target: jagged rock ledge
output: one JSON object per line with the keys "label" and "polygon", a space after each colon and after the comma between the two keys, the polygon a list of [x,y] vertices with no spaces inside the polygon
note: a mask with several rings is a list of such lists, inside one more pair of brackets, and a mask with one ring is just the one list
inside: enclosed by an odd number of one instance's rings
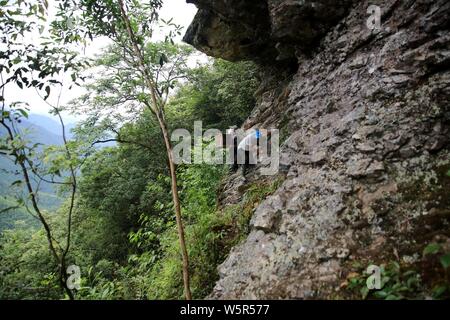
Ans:
{"label": "jagged rock ledge", "polygon": [[199,9],[183,40],[209,55],[232,61],[243,60],[255,60],[259,62],[273,63],[274,60],[282,61],[295,59],[297,54],[310,51],[325,33],[345,15],[352,1],[351,0],[303,1],[269,0],[263,1],[229,0],[188,0],[187,3],[194,3]]}

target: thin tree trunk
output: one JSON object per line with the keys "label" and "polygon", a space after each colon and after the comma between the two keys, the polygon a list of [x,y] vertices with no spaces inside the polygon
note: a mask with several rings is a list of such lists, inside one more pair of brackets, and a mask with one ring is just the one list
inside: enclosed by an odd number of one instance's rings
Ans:
{"label": "thin tree trunk", "polygon": [[171,182],[172,194],[174,205],[180,245],[182,253],[183,267],[183,280],[185,291],[185,296],[188,301],[192,299],[190,288],[189,260],[187,249],[185,241],[185,237],[183,223],[181,213],[181,208],[178,190],[177,183],[176,167],[173,158],[172,147],[167,128],[164,121],[158,117],[159,124],[162,132],[167,152],[168,158],[169,170],[170,168]]}
{"label": "thin tree trunk", "polygon": [[171,186],[179,238],[181,251],[182,255],[184,292],[186,300],[191,300],[192,298],[190,289],[189,260],[186,246],[183,223],[182,221],[181,208],[177,184],[176,167],[173,160],[172,148],[166,123],[164,116],[163,106],[160,106],[156,97],[156,87],[146,67],[142,53],[138,46],[126,12],[123,0],[118,0],[121,13],[123,19],[135,54],[145,82],[151,94],[151,98],[150,109],[157,119],[161,130],[166,148],[168,159],[169,169],[171,177]]}
{"label": "thin tree trunk", "polygon": [[67,294],[70,300],[74,300],[75,298],[72,292],[68,287],[67,282],[68,278],[67,271],[67,267],[65,258],[63,258],[62,260],[61,258],[60,271],[60,284]]}
{"label": "thin tree trunk", "polygon": [[[59,276],[59,280],[61,288],[66,292],[70,300],[74,300],[73,294],[67,286],[67,275],[65,267],[65,258],[59,256],[58,252],[54,245],[51,232],[50,227],[43,215],[39,207],[34,190],[32,186],[28,171],[23,161],[17,161],[20,167],[24,178],[27,189],[33,208],[36,213],[38,218],[42,224],[44,228],[50,251],[54,258],[58,268]],[[7,131],[11,140],[15,139],[14,138],[13,134],[8,126],[2,121],[1,123]],[[12,155],[18,160],[19,156],[15,150]]]}

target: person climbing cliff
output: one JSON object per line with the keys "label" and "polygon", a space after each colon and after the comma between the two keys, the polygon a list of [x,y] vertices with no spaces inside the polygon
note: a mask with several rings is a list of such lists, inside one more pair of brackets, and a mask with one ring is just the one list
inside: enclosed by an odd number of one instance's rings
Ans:
{"label": "person climbing cliff", "polygon": [[[257,127],[256,129],[252,130],[242,139],[237,148],[237,153],[236,157],[238,160],[238,164],[242,164],[242,174],[245,175],[249,165],[256,165],[258,160],[259,154],[259,148],[260,144],[261,132]],[[244,159],[241,158],[244,157]]]}
{"label": "person climbing cliff", "polygon": [[237,170],[238,168],[237,154],[238,140],[238,136],[236,132],[236,130],[237,126],[234,126],[229,129],[226,132],[222,137],[222,144],[223,148],[225,148],[230,156],[229,162],[227,163],[231,164],[231,171],[233,172]]}
{"label": "person climbing cliff", "polygon": [[238,170],[240,164],[243,169],[242,172],[245,175],[249,166],[257,165],[260,155],[261,139],[264,134],[268,140],[271,136],[271,132],[264,133],[263,130],[257,129],[259,128],[249,130],[246,134],[240,134],[236,128],[237,127],[228,128],[226,135],[225,133],[222,138],[223,147],[226,148],[231,156],[231,171],[234,172]]}

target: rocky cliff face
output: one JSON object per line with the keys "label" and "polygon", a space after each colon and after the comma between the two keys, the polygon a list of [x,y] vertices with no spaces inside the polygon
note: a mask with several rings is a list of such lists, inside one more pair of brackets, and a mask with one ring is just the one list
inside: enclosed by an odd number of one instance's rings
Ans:
{"label": "rocky cliff face", "polygon": [[[424,246],[433,241],[449,246],[450,228],[450,178],[446,175],[450,168],[450,3],[446,0],[301,1],[285,0],[190,0],[200,9],[184,39],[209,55],[230,60],[252,59],[262,66],[263,81],[257,94],[258,104],[245,126],[276,127],[281,130],[281,162],[285,180],[273,194],[255,208],[248,238],[232,250],[225,262],[219,267],[220,278],[210,298],[318,298],[347,297],[346,281],[355,263],[366,266],[370,263],[381,264],[395,261],[404,266],[422,266],[424,262],[421,255]],[[241,177],[230,176],[222,203],[237,202],[247,182]],[[368,5],[377,5],[381,10],[381,27],[373,29],[367,27]],[[419,268],[422,275],[427,278],[427,270]]]}

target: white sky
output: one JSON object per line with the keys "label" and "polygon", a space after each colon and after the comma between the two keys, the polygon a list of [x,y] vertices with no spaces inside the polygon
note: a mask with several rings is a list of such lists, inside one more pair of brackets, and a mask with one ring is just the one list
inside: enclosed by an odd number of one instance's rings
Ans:
{"label": "white sky", "polygon": [[[48,112],[50,108],[38,95],[34,89],[27,88],[21,89],[15,84],[11,83],[5,87],[5,98],[7,104],[17,101],[28,102],[31,113],[43,114],[49,116]],[[160,13],[161,18],[167,20],[173,17],[173,22],[184,27],[182,34],[183,34],[197,12],[197,8],[192,4],[188,4],[183,0],[165,0],[163,7]],[[108,45],[108,40],[104,39],[96,39],[86,47],[85,54],[91,57],[100,52],[102,48]],[[61,96],[61,104],[64,104],[77,97],[83,93],[83,89],[79,87],[73,86],[71,90],[64,89]],[[60,90],[55,87],[52,91],[48,100],[51,103],[55,103]],[[64,116],[66,122],[73,122],[77,119],[70,115],[66,114]],[[28,37],[32,42],[37,41],[38,34]],[[181,37],[175,39],[176,42],[181,42]],[[49,15],[52,15],[51,9]],[[51,8],[51,0],[49,8]]]}

